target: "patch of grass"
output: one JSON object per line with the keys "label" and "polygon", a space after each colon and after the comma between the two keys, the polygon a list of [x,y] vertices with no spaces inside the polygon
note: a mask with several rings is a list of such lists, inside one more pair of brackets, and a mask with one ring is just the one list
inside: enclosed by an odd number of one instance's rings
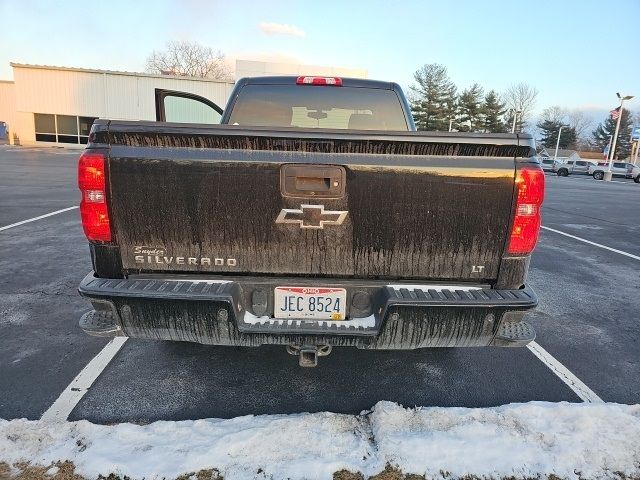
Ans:
{"label": "patch of grass", "polygon": [[387,464],[383,471],[369,478],[369,480],[404,480],[405,476],[400,470]]}
{"label": "patch of grass", "polygon": [[96,480],[131,480],[130,477],[126,476],[120,477],[119,475],[112,473],[111,473],[106,477],[101,474],[99,475],[98,476]]}
{"label": "patch of grass", "polygon": [[[425,477],[421,475],[411,474],[405,474],[398,469],[390,465],[387,465],[384,470],[377,474],[368,478],[368,480],[425,480]],[[333,474],[333,480],[364,480],[363,474],[359,472],[351,472],[347,470],[341,470]]]}
{"label": "patch of grass", "polygon": [[0,479],[6,479],[10,478],[11,469],[9,465],[5,462],[0,462]]}
{"label": "patch of grass", "polygon": [[[12,466],[5,462],[0,462],[0,480],[91,480],[75,473],[75,465],[69,461],[65,461],[46,466],[32,465],[25,462],[17,463]],[[199,471],[181,475],[174,480],[224,480],[217,469],[204,469]],[[100,475],[94,480],[132,480],[128,475],[121,476],[111,472],[108,476]]]}
{"label": "patch of grass", "polygon": [[333,473],[333,480],[364,480],[363,476],[360,472],[354,473],[344,469]]}
{"label": "patch of grass", "polygon": [[[512,476],[498,477],[487,477],[468,474],[460,477],[454,476],[450,473],[445,471],[441,471],[437,479],[450,480],[568,480],[553,474],[547,476],[525,477],[516,477]],[[366,480],[427,480],[424,475],[403,473],[401,470],[388,464],[383,471],[368,478]],[[333,474],[333,480],[365,480],[364,475],[359,472],[351,472],[347,470],[341,470]],[[640,476],[628,476],[621,472],[613,472],[614,475],[613,480],[640,480]],[[581,480],[588,480],[581,477],[578,478]]]}
{"label": "patch of grass", "polygon": [[214,469],[204,469],[199,471],[181,475],[175,479],[178,480],[223,480],[223,478],[220,474],[218,470]]}
{"label": "patch of grass", "polygon": [[388,463],[383,471],[369,478],[369,480],[425,480],[425,476],[414,474],[406,474],[396,467],[394,467],[389,464]]}
{"label": "patch of grass", "polygon": [[86,480],[85,478],[75,473],[75,465],[68,460],[63,462],[57,462],[48,466],[33,465],[22,462],[14,464],[12,469],[9,464],[0,461],[0,479],[15,480]]}

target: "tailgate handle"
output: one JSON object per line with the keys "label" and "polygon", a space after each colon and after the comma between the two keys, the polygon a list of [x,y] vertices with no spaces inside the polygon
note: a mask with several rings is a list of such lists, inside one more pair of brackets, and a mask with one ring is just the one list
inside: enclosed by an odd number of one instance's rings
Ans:
{"label": "tailgate handle", "polygon": [[346,179],[346,173],[344,167],[336,166],[300,165],[289,164],[281,166],[280,185],[282,195],[287,197],[308,198],[340,198],[344,196]]}
{"label": "tailgate handle", "polygon": [[295,186],[298,191],[310,191],[325,192],[329,190],[333,184],[332,182],[332,178],[328,177],[295,177]]}

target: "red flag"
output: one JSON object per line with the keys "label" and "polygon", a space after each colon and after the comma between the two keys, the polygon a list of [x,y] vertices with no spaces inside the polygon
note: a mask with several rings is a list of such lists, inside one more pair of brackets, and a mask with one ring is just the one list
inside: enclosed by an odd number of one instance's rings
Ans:
{"label": "red flag", "polygon": [[620,114],[620,108],[622,107],[618,107],[610,111],[610,115],[613,120],[617,120]]}

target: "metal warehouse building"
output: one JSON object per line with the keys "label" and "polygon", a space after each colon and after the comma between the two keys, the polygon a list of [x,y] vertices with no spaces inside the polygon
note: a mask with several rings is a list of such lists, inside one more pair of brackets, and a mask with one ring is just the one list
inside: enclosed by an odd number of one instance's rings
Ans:
{"label": "metal warehouse building", "polygon": [[[13,81],[0,81],[0,121],[7,123],[10,143],[25,145],[81,146],[86,143],[92,122],[97,118],[106,118],[124,120],[155,120],[155,89],[180,91],[194,94],[207,98],[224,109],[235,82],[198,78],[76,68],[57,67],[11,63],[13,70]],[[367,70],[237,60],[235,78],[265,75],[330,75],[366,78]]]}

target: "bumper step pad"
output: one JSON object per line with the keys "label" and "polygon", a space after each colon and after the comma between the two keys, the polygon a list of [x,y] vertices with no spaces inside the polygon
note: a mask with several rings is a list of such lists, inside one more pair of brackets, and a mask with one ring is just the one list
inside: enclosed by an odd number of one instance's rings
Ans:
{"label": "bumper step pad", "polygon": [[528,322],[522,320],[517,322],[511,321],[503,321],[500,326],[495,338],[492,344],[496,346],[525,346],[536,338],[536,334],[533,328]]}
{"label": "bumper step pad", "polygon": [[117,324],[112,313],[108,311],[103,311],[93,310],[82,315],[79,324],[80,328],[86,333],[92,336],[103,337],[112,337],[122,335],[122,332],[120,328]]}

